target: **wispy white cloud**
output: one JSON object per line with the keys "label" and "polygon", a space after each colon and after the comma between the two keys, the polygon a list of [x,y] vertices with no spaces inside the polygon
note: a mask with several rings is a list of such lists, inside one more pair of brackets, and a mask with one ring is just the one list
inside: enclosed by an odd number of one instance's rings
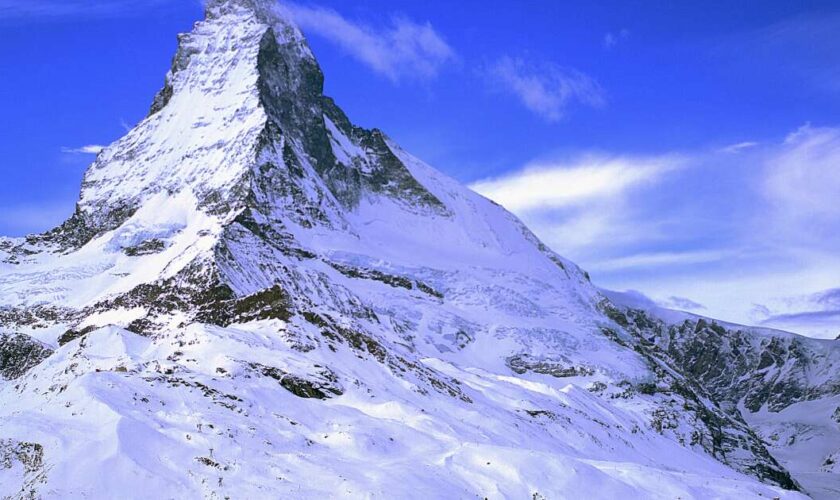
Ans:
{"label": "wispy white cloud", "polygon": [[818,128],[806,125],[788,136],[782,145],[769,155],[763,182],[763,191],[773,210],[770,215],[774,218],[774,230],[780,238],[801,238],[813,242],[815,238],[833,245],[840,244],[840,128]]}
{"label": "wispy white cloud", "polygon": [[811,333],[820,338],[833,339],[840,339],[840,310],[833,310],[829,311],[817,311],[775,315],[761,322],[760,325],[778,329],[806,332]]}
{"label": "wispy white cloud", "polygon": [[668,155],[660,157],[608,157],[596,155],[586,155],[571,161],[536,163],[502,177],[482,180],[471,184],[472,189],[517,213],[566,207],[599,198],[613,198],[628,190],[643,184],[654,182],[669,171],[679,167],[683,162],[679,157]]}
{"label": "wispy white cloud", "polygon": [[622,29],[616,32],[609,32],[605,34],[603,39],[602,44],[605,49],[612,49],[621,42],[629,37],[630,33],[628,29]]}
{"label": "wispy white cloud", "polygon": [[83,0],[0,0],[0,20],[40,19],[45,20],[72,17],[112,17],[130,14],[152,7],[167,3],[172,3],[172,0],[109,0],[105,1]]}
{"label": "wispy white cloud", "polygon": [[405,17],[395,16],[388,27],[375,28],[366,24],[349,20],[334,10],[328,8],[291,3],[286,3],[282,8],[286,9],[305,32],[323,37],[339,45],[349,54],[378,73],[394,81],[402,79],[431,79],[438,75],[443,66],[456,60],[456,53],[430,23],[417,23]]}
{"label": "wispy white cloud", "polygon": [[754,321],[763,326],[786,329],[802,330],[814,332],[819,332],[821,337],[832,338],[840,335],[840,288],[833,288],[815,293],[797,296],[785,297],[771,305],[756,304],[752,312]]}
{"label": "wispy white cloud", "polygon": [[550,63],[534,64],[527,62],[523,59],[506,56],[489,66],[485,71],[491,82],[517,97],[526,108],[550,122],[555,122],[563,119],[570,104],[577,103],[593,107],[603,107],[606,103],[605,93],[596,80],[582,72]]}
{"label": "wispy white cloud", "polygon": [[736,154],[748,150],[752,149],[760,145],[758,142],[746,141],[729,145],[724,147],[720,149],[720,152],[732,154]]}
{"label": "wispy white cloud", "polygon": [[81,147],[75,148],[64,147],[60,150],[64,153],[69,154],[91,154],[95,155],[100,153],[106,147],[101,145],[86,145]]}
{"label": "wispy white cloud", "polygon": [[670,173],[687,165],[684,158],[674,155],[642,157],[585,154],[569,159],[534,162],[505,176],[478,181],[470,185],[472,189],[499,203],[515,213],[550,245],[558,251],[590,267],[605,250],[616,246],[629,249],[640,242],[658,238],[665,230],[662,219],[646,219],[638,213],[638,205],[634,200],[670,177]]}
{"label": "wispy white cloud", "polygon": [[655,252],[629,255],[613,259],[602,261],[593,266],[590,270],[605,272],[631,269],[658,268],[666,266],[672,266],[715,262],[728,257],[730,252],[717,250],[707,251],[667,252]]}

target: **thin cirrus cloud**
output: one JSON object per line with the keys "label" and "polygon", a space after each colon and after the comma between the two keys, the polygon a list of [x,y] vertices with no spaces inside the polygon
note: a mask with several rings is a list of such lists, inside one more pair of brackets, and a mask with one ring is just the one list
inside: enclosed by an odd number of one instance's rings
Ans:
{"label": "thin cirrus cloud", "polygon": [[609,32],[605,34],[603,39],[602,44],[605,49],[611,49],[615,47],[620,43],[628,38],[630,34],[629,30],[625,29],[622,29],[616,32]]}
{"label": "thin cirrus cloud", "polygon": [[394,17],[389,27],[380,29],[364,24],[349,20],[334,10],[318,6],[311,6],[294,3],[284,3],[281,8],[288,12],[304,31],[327,39],[338,45],[350,55],[377,73],[386,77],[395,82],[404,79],[428,80],[436,77],[445,65],[456,60],[456,53],[430,23],[418,23],[404,17]]}
{"label": "thin cirrus cloud", "polygon": [[637,186],[654,182],[670,171],[680,166],[683,162],[679,157],[671,155],[643,158],[619,157],[608,157],[597,155],[586,155],[571,161],[535,163],[502,177],[482,180],[472,183],[471,189],[501,204],[515,213],[561,208],[600,198],[614,198]]}
{"label": "thin cirrus cloud", "polygon": [[743,142],[735,143],[722,148],[719,151],[724,153],[735,154],[741,153],[756,147],[759,146],[759,142],[749,141],[745,141]]}
{"label": "thin cirrus cloud", "polygon": [[757,319],[761,325],[779,328],[796,329],[800,328],[823,329],[825,337],[831,337],[840,334],[840,288],[835,288],[804,296],[788,299],[789,309],[784,312],[775,312],[765,305],[757,305],[754,311]]}
{"label": "thin cirrus cloud", "polygon": [[592,270],[603,272],[633,269],[698,264],[714,262],[727,258],[727,252],[715,250],[714,251],[700,250],[698,251],[668,252],[659,252],[634,254],[600,262],[592,267]]}
{"label": "thin cirrus cloud", "polygon": [[762,185],[764,193],[785,236],[795,236],[810,239],[816,235],[820,241],[840,245],[840,168],[840,128],[816,127],[805,125],[789,135],[779,150],[769,159]]}
{"label": "thin cirrus cloud", "polygon": [[685,159],[676,155],[667,155],[643,157],[584,154],[572,158],[535,162],[504,176],[473,182],[470,188],[504,206],[516,214],[550,246],[588,268],[604,260],[621,257],[610,252],[613,245],[631,249],[641,241],[658,238],[658,234],[664,231],[661,219],[646,219],[638,213],[639,207],[635,200],[645,191],[655,187],[687,165]]}
{"label": "thin cirrus cloud", "polygon": [[573,104],[580,104],[597,108],[606,105],[605,93],[597,81],[583,72],[551,63],[533,63],[521,58],[504,56],[483,71],[494,85],[516,96],[525,107],[549,122],[556,122],[565,118],[568,108]]}
{"label": "thin cirrus cloud", "polygon": [[65,147],[61,149],[62,152],[68,154],[90,154],[94,155],[98,154],[105,149],[105,146],[99,145],[86,145],[79,147],[75,148],[71,148]]}

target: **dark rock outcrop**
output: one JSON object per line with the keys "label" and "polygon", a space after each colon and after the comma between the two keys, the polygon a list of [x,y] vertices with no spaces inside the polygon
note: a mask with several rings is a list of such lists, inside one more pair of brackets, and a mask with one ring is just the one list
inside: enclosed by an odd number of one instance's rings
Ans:
{"label": "dark rock outcrop", "polygon": [[21,377],[27,373],[30,369],[39,364],[53,353],[52,349],[24,334],[0,334],[0,378],[7,380],[13,380]]}

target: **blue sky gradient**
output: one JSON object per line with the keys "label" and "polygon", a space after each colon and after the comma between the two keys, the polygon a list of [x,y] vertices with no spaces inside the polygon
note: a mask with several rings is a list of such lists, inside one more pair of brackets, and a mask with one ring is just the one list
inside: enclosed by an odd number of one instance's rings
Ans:
{"label": "blue sky gradient", "polygon": [[[672,2],[668,1],[532,2],[363,0],[348,2],[325,0],[285,5],[300,21],[326,73],[326,89],[359,125],[380,127],[418,157],[514,210],[554,249],[591,270],[597,284],[621,290],[636,289],[662,304],[739,322],[780,327],[822,337],[840,335],[840,207],[840,4],[834,1]],[[0,0],[0,104],[3,110],[0,131],[0,234],[18,235],[46,230],[71,213],[83,170],[92,161],[91,146],[109,144],[145,116],[169,66],[179,32],[188,31],[203,9],[199,0],[32,1]]]}

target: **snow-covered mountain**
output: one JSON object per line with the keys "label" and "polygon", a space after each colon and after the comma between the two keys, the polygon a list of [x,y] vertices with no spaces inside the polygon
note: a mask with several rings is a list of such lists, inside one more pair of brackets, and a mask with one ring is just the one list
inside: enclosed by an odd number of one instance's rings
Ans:
{"label": "snow-covered mountain", "polygon": [[323,91],[323,74],[299,29],[268,0],[209,0],[205,19],[180,38],[178,53],[146,120],[101,153],[86,173],[76,213],[58,229],[24,239],[0,239],[0,497],[171,498],[569,498],[726,498],[829,498],[840,494],[840,369],[840,346],[779,332],[737,327],[610,297],[591,284],[587,274],[546,247],[511,214],[409,155],[380,131],[358,128]]}

